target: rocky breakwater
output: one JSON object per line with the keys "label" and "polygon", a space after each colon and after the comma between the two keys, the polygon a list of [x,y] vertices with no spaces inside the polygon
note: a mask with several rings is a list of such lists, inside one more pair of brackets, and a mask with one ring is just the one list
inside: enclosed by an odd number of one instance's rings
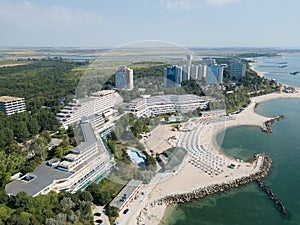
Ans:
{"label": "rocky breakwater", "polygon": [[150,208],[161,205],[165,205],[168,206],[173,204],[182,203],[190,201],[194,199],[199,199],[209,195],[214,194],[219,192],[223,192],[227,191],[232,188],[236,188],[242,185],[245,185],[255,181],[260,180],[268,175],[272,164],[272,158],[264,154],[256,154],[251,159],[252,163],[256,163],[257,166],[259,166],[258,171],[255,173],[232,180],[228,181],[218,184],[209,185],[209,186],[194,190],[188,193],[169,195],[157,200],[147,204],[147,205],[139,214],[137,218],[137,224],[143,224],[142,222],[144,215],[144,213],[148,211],[148,208]]}
{"label": "rocky breakwater", "polygon": [[278,116],[266,121],[267,122],[264,122],[261,128],[262,131],[266,133],[272,133],[272,124],[278,121],[285,119],[286,117],[282,115],[280,115]]}
{"label": "rocky breakwater", "polygon": [[272,159],[268,156],[264,154],[257,154],[254,156],[257,162],[260,156],[261,157],[262,157],[263,162],[262,162],[258,172],[236,179],[225,182],[218,184],[210,185],[206,187],[191,191],[191,192],[187,193],[171,195],[165,197],[155,201],[150,204],[150,206],[160,205],[162,204],[171,205],[177,203],[182,203],[190,201],[194,199],[198,199],[215,193],[222,192],[229,190],[229,189],[239,187],[240,185],[244,185],[261,179],[267,176],[272,164]]}
{"label": "rocky breakwater", "polygon": [[267,186],[260,180],[256,180],[256,181],[258,185],[269,197],[273,202],[275,206],[281,213],[285,218],[289,218],[290,217],[290,213],[289,213],[281,200],[277,197],[275,195],[271,189]]}

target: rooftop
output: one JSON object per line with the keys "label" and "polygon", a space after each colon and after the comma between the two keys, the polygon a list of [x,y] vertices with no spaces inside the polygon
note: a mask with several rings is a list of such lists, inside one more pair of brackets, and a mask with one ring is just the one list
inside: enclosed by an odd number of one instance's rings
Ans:
{"label": "rooftop", "polygon": [[190,94],[186,94],[182,95],[162,95],[152,96],[146,99],[146,102],[149,104],[169,103],[177,104],[182,103],[186,103],[196,101],[196,102],[200,101],[204,101],[202,98],[202,97],[196,95]]}
{"label": "rooftop", "polygon": [[91,96],[100,97],[100,96],[104,96],[110,94],[117,93],[113,90],[101,90],[103,91],[99,91],[91,94]]}
{"label": "rooftop", "polygon": [[[6,185],[6,189],[7,193],[11,195],[15,195],[21,191],[25,191],[28,195],[33,196],[37,195],[41,191],[47,187],[51,184],[56,180],[66,179],[74,173],[72,172],[68,172],[54,168],[55,167],[48,166],[46,162],[45,162],[39,166],[31,173],[24,176],[26,179],[26,176],[34,178],[30,180],[20,178]],[[71,150],[76,150],[80,152],[86,151],[88,147],[92,145],[97,143],[97,139],[93,129],[89,123],[81,123],[79,125],[84,141],[84,142]],[[60,161],[59,165],[67,168],[73,163],[65,160],[61,162]],[[89,158],[75,168],[81,165],[86,165],[86,163],[89,163]],[[77,155],[69,154],[65,157],[69,157],[71,158]],[[99,150],[104,151],[99,148]]]}
{"label": "rooftop", "polygon": [[0,96],[0,102],[8,102],[16,100],[24,100],[24,98],[15,97],[11,96]]}
{"label": "rooftop", "polygon": [[167,157],[167,162],[164,166],[165,170],[172,170],[176,168],[177,166],[181,164],[184,158],[187,154],[187,150],[183,148],[177,147],[173,147],[175,148],[171,148],[163,152],[162,154]]}
{"label": "rooftop", "polygon": [[126,185],[118,194],[110,203],[110,206],[114,207],[118,209],[122,208],[122,207],[132,195],[136,190],[138,188],[142,185],[142,181],[138,180],[131,179]]}
{"label": "rooftop", "polygon": [[34,177],[33,179],[29,181],[25,181],[24,179],[18,179],[7,184],[5,188],[6,192],[10,195],[14,195],[14,196],[18,193],[22,191],[26,192],[28,196],[34,196],[40,192],[42,190],[51,184],[54,180],[58,180],[65,179],[72,175],[72,173],[63,171],[56,169],[53,167],[46,165],[46,161],[44,163],[40,165],[32,172],[28,175],[33,175]]}
{"label": "rooftop", "polygon": [[97,142],[97,140],[93,129],[90,123],[83,123],[79,124],[79,125],[81,129],[81,132],[83,136],[84,142],[79,145],[71,150],[71,151],[76,152],[82,153],[83,152],[89,147]]}

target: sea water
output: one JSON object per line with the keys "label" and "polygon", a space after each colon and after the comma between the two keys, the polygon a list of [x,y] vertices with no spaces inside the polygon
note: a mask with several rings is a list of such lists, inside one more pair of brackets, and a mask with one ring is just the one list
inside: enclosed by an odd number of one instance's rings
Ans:
{"label": "sea water", "polygon": [[[300,225],[300,99],[277,99],[259,104],[255,111],[259,114],[267,116],[285,115],[287,119],[277,122],[272,125],[273,133],[270,134],[262,133],[259,127],[251,126],[241,126],[229,128],[217,135],[217,141],[221,147],[223,152],[227,155],[245,160],[255,153],[264,152],[273,158],[273,163],[270,174],[262,181],[271,188],[277,197],[281,199],[287,209],[292,214],[289,219],[283,217],[273,203],[268,197],[255,183],[234,189],[224,193],[215,194],[199,200],[195,200],[184,204],[179,204],[169,207],[162,223],[168,225],[268,225]],[[260,64],[259,71],[270,71],[275,72],[266,76],[269,78],[275,79],[286,84],[300,86],[300,75],[292,76],[289,72],[300,70],[300,54],[287,54],[282,58],[260,58]],[[278,68],[278,62],[283,62],[288,61],[287,68]],[[281,72],[276,74],[277,70]]]}
{"label": "sea water", "polygon": [[281,114],[286,116],[286,119],[273,124],[273,134],[262,133],[259,127],[249,126],[242,126],[230,128],[225,131],[224,140],[222,137],[224,134],[217,135],[217,140],[220,144],[224,153],[237,158],[246,159],[255,153],[264,152],[273,158],[273,163],[270,175],[263,180],[283,202],[288,210],[291,214],[291,218],[287,219],[281,216],[279,210],[275,208],[272,202],[265,193],[261,191],[255,183],[246,186],[231,190],[225,193],[216,194],[199,200],[195,200],[184,204],[178,204],[168,209],[164,224],[173,225],[238,225],[242,224],[257,225],[300,225],[300,131],[300,99],[279,99],[262,103],[257,107],[256,111],[260,114],[269,116]]}

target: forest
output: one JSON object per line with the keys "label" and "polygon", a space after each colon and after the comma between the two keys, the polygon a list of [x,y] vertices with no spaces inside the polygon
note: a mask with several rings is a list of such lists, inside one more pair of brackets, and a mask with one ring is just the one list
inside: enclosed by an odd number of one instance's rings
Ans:
{"label": "forest", "polygon": [[[82,74],[77,68],[84,67],[88,63],[76,63],[71,61],[58,59],[42,59],[38,60],[30,60],[29,64],[10,67],[0,67],[0,95],[7,95],[25,98],[27,112],[20,113],[8,116],[0,112],[0,220],[0,224],[12,224],[16,225],[43,224],[51,225],[58,224],[93,224],[93,218],[91,214],[91,203],[93,199],[89,192],[80,192],[73,194],[63,192],[59,194],[52,192],[47,195],[35,197],[27,196],[25,192],[21,192],[15,197],[10,197],[6,195],[4,188],[9,181],[11,176],[18,172],[26,173],[31,171],[43,161],[51,157],[62,157],[71,148],[75,145],[74,136],[72,129],[66,130],[59,128],[59,121],[55,118],[55,113],[74,95],[78,80]],[[50,134],[57,132],[53,137],[57,137],[62,140],[60,144],[49,151],[48,146],[50,142],[51,138]]]}
{"label": "forest", "polygon": [[[58,130],[60,123],[56,118],[55,114],[63,105],[60,99],[70,99],[73,94],[81,74],[75,68],[87,65],[87,63],[76,63],[59,59],[42,59],[38,60],[32,60],[29,64],[9,67],[0,67],[0,95],[8,95],[25,98],[27,111],[25,112],[8,116],[0,112],[0,165],[3,165],[0,176],[0,187],[3,187],[9,181],[9,177],[18,171],[27,172],[31,170],[43,160],[45,160],[52,152],[48,152],[47,146],[51,139],[49,135]],[[34,157],[25,160],[25,156],[34,151]],[[31,143],[28,147],[26,144],[30,139]]]}
{"label": "forest", "polygon": [[64,192],[57,193],[53,191],[46,195],[42,195],[35,197],[27,196],[26,192],[20,192],[14,197],[7,196],[4,190],[0,190],[0,224],[15,225],[39,225],[43,224],[48,225],[61,225],[65,224],[88,225],[93,225],[93,216],[91,212],[91,205],[93,198],[89,191],[80,191],[75,194]]}

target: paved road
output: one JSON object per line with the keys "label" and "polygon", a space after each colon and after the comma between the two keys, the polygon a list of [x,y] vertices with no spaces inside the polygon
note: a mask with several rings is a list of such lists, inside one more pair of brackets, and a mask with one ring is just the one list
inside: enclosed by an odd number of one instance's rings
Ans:
{"label": "paved road", "polygon": [[[153,178],[149,184],[143,186],[140,191],[137,195],[137,199],[133,200],[133,202],[128,206],[129,210],[127,214],[123,214],[123,211],[119,213],[119,217],[117,221],[119,225],[132,225],[136,224],[137,220],[136,219],[141,210],[145,207],[148,202],[147,200],[149,195],[153,189],[162,177],[162,173],[157,173],[155,177]],[[144,195],[141,194],[143,191]]]}
{"label": "paved road", "polygon": [[95,223],[95,225],[99,223],[96,223],[96,220],[101,219],[103,221],[101,225],[110,225],[108,217],[105,214],[104,207],[102,206],[93,205],[92,208],[92,209],[93,216],[95,212],[96,213],[101,213],[101,214],[100,218],[99,216],[94,216],[94,225]]}

